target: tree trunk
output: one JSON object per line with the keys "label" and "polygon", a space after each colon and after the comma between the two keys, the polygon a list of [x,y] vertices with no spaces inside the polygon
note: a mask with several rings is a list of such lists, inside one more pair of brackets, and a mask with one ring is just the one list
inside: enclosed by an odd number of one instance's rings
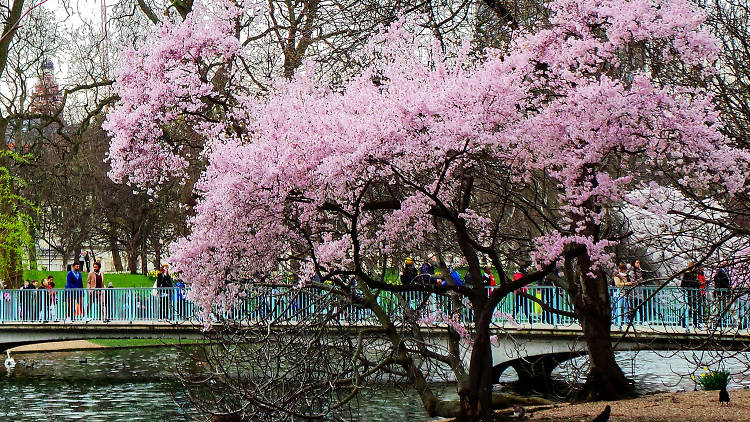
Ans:
{"label": "tree trunk", "polygon": [[33,224],[29,228],[29,233],[32,239],[31,244],[29,248],[29,261],[28,270],[37,270],[37,261],[38,257],[36,252],[38,239],[38,234]]}
{"label": "tree trunk", "polygon": [[4,281],[7,282],[8,286],[13,289],[17,289],[23,286],[23,270],[21,258],[15,248],[10,248],[5,255],[5,262],[6,268],[3,269],[4,274],[2,274]]}
{"label": "tree trunk", "polygon": [[587,345],[590,362],[589,372],[583,389],[579,395],[579,399],[584,401],[615,400],[634,396],[634,389],[615,360],[611,339],[611,309],[607,283],[603,273],[600,269],[593,270],[591,261],[588,256],[584,254],[578,258],[579,270],[577,275],[569,274],[565,276],[580,277],[580,287],[576,282],[571,283],[571,297],[575,307],[575,311],[583,330]]}
{"label": "tree trunk", "polygon": [[[79,259],[80,259],[82,248],[79,244],[74,250],[73,260],[73,264],[80,263]],[[81,268],[80,270],[85,272],[85,268]]]}
{"label": "tree trunk", "polygon": [[154,268],[157,269],[161,267],[161,256],[162,246],[159,237],[155,236],[151,238],[151,245],[154,252],[154,258],[153,260]]}
{"label": "tree trunk", "polygon": [[[492,402],[493,363],[491,351],[489,325],[497,302],[488,301],[487,292],[482,284],[479,257],[462,230],[457,230],[457,240],[460,248],[469,266],[469,273],[472,277],[470,283],[472,290],[471,304],[474,311],[474,321],[476,332],[470,362],[468,379],[459,392],[461,411],[457,420],[462,421],[491,420],[493,415]],[[472,180],[468,178],[466,192],[470,192]],[[464,208],[468,207],[468,199],[465,199]]]}
{"label": "tree trunk", "polygon": [[109,245],[110,243],[110,250],[112,255],[113,261],[113,265],[116,272],[123,272],[123,266],[118,242],[114,239],[110,237]]}
{"label": "tree trunk", "polygon": [[137,245],[133,245],[131,241],[131,243],[127,249],[127,262],[128,270],[130,274],[137,274],[138,270],[138,263],[139,251]]}
{"label": "tree trunk", "polygon": [[615,360],[611,342],[610,325],[609,319],[603,319],[599,316],[584,311],[579,314],[589,354],[590,364],[589,371],[585,385],[579,396],[580,400],[588,401],[609,400],[615,400],[634,396],[634,389]]}
{"label": "tree trunk", "polygon": [[148,260],[147,253],[145,249],[144,248],[141,252],[141,272],[144,276],[148,274]]}
{"label": "tree trunk", "polygon": [[461,411],[456,420],[465,421],[492,420],[493,415],[492,402],[493,363],[489,332],[489,323],[492,312],[488,313],[483,309],[476,325],[477,332],[475,337],[470,360],[468,381],[462,385],[459,394]]}

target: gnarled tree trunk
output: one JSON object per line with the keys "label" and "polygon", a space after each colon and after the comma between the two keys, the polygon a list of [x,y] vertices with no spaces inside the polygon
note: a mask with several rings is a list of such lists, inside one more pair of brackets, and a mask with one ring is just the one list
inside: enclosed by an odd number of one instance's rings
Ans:
{"label": "gnarled tree trunk", "polygon": [[615,360],[611,334],[611,309],[607,283],[601,268],[594,269],[591,261],[586,254],[577,257],[578,271],[574,272],[571,265],[566,262],[566,279],[575,281],[569,282],[569,289],[577,317],[582,327],[589,355],[590,365],[586,382],[583,389],[579,395],[579,399],[587,401],[610,400],[632,397],[634,393],[634,388]]}

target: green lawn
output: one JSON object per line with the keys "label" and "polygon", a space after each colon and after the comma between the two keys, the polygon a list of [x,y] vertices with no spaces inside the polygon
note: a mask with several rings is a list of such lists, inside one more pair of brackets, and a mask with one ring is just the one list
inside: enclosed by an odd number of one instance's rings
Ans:
{"label": "green lawn", "polygon": [[[105,273],[104,278],[105,286],[111,281],[115,287],[152,287],[154,282],[146,276],[138,274],[134,275],[125,273]],[[54,278],[56,288],[65,288],[67,272],[63,271],[24,270],[24,280],[28,279],[32,280],[36,279],[41,280],[51,274]],[[84,284],[87,274],[83,272]]]}

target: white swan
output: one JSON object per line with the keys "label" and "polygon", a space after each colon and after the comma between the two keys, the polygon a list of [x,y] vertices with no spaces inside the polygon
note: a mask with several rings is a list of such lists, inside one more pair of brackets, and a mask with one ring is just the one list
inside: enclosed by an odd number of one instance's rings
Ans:
{"label": "white swan", "polygon": [[9,350],[6,350],[7,356],[7,357],[4,362],[5,367],[8,368],[14,368],[16,364],[15,360],[10,356],[10,354]]}

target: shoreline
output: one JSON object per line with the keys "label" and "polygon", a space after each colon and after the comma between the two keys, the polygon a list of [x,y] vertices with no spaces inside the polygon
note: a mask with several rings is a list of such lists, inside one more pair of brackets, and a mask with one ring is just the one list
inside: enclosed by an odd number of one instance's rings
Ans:
{"label": "shoreline", "polygon": [[37,343],[13,347],[7,350],[13,354],[27,354],[51,352],[64,352],[84,350],[119,349],[136,347],[141,348],[172,347],[179,345],[190,345],[199,344],[199,341],[184,341],[180,343],[168,343],[162,342],[158,343],[128,344],[126,338],[120,346],[116,344],[112,345],[96,343],[95,341],[85,340],[71,340],[51,342]]}
{"label": "shoreline", "polygon": [[746,389],[729,390],[731,401],[729,405],[721,405],[718,401],[718,391],[699,391],[655,393],[632,399],[625,400],[575,404],[565,403],[556,404],[551,407],[543,406],[528,409],[530,420],[548,421],[553,422],[591,420],[595,417],[609,404],[612,409],[610,421],[624,422],[628,421],[651,422],[731,422],[750,422],[750,390]]}

